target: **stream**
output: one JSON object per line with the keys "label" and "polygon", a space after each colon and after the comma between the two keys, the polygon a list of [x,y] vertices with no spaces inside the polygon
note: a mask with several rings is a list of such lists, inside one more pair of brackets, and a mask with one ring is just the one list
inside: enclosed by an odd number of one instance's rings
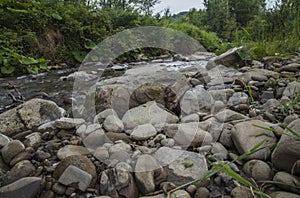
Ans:
{"label": "stream", "polygon": [[[69,68],[71,69],[56,70],[56,71],[37,74],[26,75],[18,77],[10,77],[0,78],[0,113],[1,113],[22,103],[33,98],[39,98],[51,100],[68,111],[72,104],[73,97],[72,93],[74,78],[68,78],[69,75],[78,71],[78,68]],[[157,59],[149,61],[140,62],[124,64],[111,65],[103,72],[102,70],[100,77],[99,75],[99,71],[94,71],[93,75],[97,75],[98,77],[97,81],[122,75],[126,70],[141,66],[165,66],[169,70],[179,71],[182,70],[187,70],[195,65],[200,65],[204,68],[207,62],[213,55],[209,53],[203,53],[188,61],[184,60],[177,61],[172,58]]]}

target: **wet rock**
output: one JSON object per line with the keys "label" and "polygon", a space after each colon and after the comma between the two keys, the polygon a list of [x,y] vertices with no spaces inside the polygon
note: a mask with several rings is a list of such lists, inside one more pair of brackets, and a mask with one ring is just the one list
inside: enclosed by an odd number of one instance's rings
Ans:
{"label": "wet rock", "polygon": [[140,141],[150,139],[148,138],[154,137],[157,133],[156,129],[154,128],[152,124],[143,124],[145,125],[140,125],[134,128],[132,134],[131,132],[130,137],[134,140]]}
{"label": "wet rock", "polygon": [[42,179],[38,177],[24,177],[8,185],[4,186],[0,188],[0,197],[3,198],[22,197],[26,197],[31,198],[36,197],[41,188]]}
{"label": "wet rock", "polygon": [[85,120],[77,118],[78,119],[74,118],[68,118],[64,117],[62,118],[61,118],[55,121],[55,126],[60,129],[66,129],[66,130],[75,128],[79,126],[85,122]]}
{"label": "wet rock", "polygon": [[24,147],[23,143],[18,140],[13,140],[7,144],[3,147],[1,151],[2,157],[5,163],[10,164],[10,162],[16,155],[25,150],[25,145]]}
{"label": "wet rock", "polygon": [[115,132],[119,133],[123,131],[124,129],[124,125],[122,121],[116,116],[112,115],[109,115],[104,121],[103,126],[106,131],[111,132]]}
{"label": "wet rock", "polygon": [[184,190],[179,190],[175,191],[175,192],[171,194],[171,198],[191,198],[190,194]]}
{"label": "wet rock", "polygon": [[208,92],[203,88],[200,86],[198,86],[194,88],[185,92],[180,101],[181,113],[184,116],[199,112],[210,112],[211,109],[214,103],[214,99],[212,97],[209,92]]}
{"label": "wet rock", "polygon": [[292,192],[300,194],[300,189],[299,191],[300,183],[300,178],[298,177],[285,172],[280,172],[276,173],[273,179],[273,181],[281,183],[278,186],[279,188]]}
{"label": "wet rock", "polygon": [[245,116],[244,115],[228,109],[226,109],[220,112],[215,115],[215,119],[216,117],[218,121],[223,122],[221,123],[228,122],[238,120],[249,118]]}
{"label": "wet rock", "polygon": [[[274,166],[277,170],[284,170],[288,172],[292,172],[291,171],[295,162],[300,159],[300,142],[297,138],[288,136],[283,134],[280,139],[272,154],[272,162]],[[298,134],[300,134],[300,119],[297,119],[288,125],[288,129],[289,128],[294,131]],[[284,132],[289,134],[290,132],[286,129]]]}
{"label": "wet rock", "polygon": [[5,135],[4,135],[0,133],[0,148],[2,148],[3,147],[11,141],[11,139]]}
{"label": "wet rock", "polygon": [[130,130],[135,128],[136,126],[150,123],[151,124],[153,125],[163,123],[163,122],[168,123],[176,123],[179,121],[178,117],[159,107],[157,103],[155,102],[149,102],[145,104],[134,108],[133,108],[126,112],[122,120],[123,120],[124,125],[126,130]]}
{"label": "wet rock", "polygon": [[74,155],[89,155],[90,153],[88,149],[84,147],[80,146],[71,145],[67,145],[63,147],[64,148],[59,149],[57,153],[57,157],[61,160],[69,156]]}
{"label": "wet rock", "polygon": [[243,167],[243,171],[250,177],[257,181],[267,181],[272,180],[273,176],[273,171],[272,171],[270,166],[265,162],[258,160],[249,160]]}
{"label": "wet rock", "polygon": [[100,129],[91,133],[85,138],[83,140],[84,145],[89,149],[95,150],[97,148],[102,146],[106,143],[111,143],[111,142],[106,135],[104,131],[105,130]]}
{"label": "wet rock", "polygon": [[26,136],[24,141],[23,142],[26,147],[31,147],[35,149],[36,149],[40,146],[41,142],[41,137],[40,133],[36,132],[34,133],[33,133],[29,135]]}
{"label": "wet rock", "polygon": [[27,160],[23,160],[25,161],[22,161],[13,166],[13,168],[11,169],[7,175],[7,178],[6,183],[8,183],[8,184],[16,181],[24,177],[30,176],[34,173],[36,169],[35,168],[31,162]]}
{"label": "wet rock", "polygon": [[174,139],[176,143],[182,146],[187,147],[194,147],[192,146],[198,147],[202,145],[203,144],[208,144],[212,142],[212,138],[211,134],[201,129],[198,122],[193,123],[172,124],[167,125],[164,130],[167,136]]}
{"label": "wet rock", "polygon": [[96,169],[94,164],[86,157],[81,155],[73,155],[63,159],[57,166],[54,171],[53,176],[54,178],[58,180],[66,169],[71,165],[72,165],[86,172],[92,176],[92,180],[90,186],[91,187],[95,185],[97,177]]}
{"label": "wet rock", "polygon": [[1,114],[0,115],[0,133],[11,137],[12,136],[27,129],[31,129],[39,126],[43,124],[48,122],[53,121],[63,116],[65,112],[62,108],[58,107],[54,102],[40,99],[33,99],[24,103],[13,109],[7,111]]}
{"label": "wet rock", "polygon": [[139,197],[138,196],[138,189],[136,186],[133,175],[131,173],[132,171],[131,166],[123,162],[121,162],[117,164],[115,168],[108,169],[104,171],[101,173],[100,184],[100,188],[101,194],[106,195],[113,197],[135,198]]}
{"label": "wet rock", "polygon": [[[237,47],[233,48],[222,54],[218,56],[211,59],[211,61],[215,62],[215,64],[220,64],[226,66],[230,66],[243,64],[243,62],[241,58],[238,54],[239,51],[246,51],[247,49],[246,47],[242,46],[241,47]],[[206,69],[210,69],[212,68],[208,68]]]}
{"label": "wet rock", "polygon": [[135,176],[138,187],[142,194],[147,194],[155,191],[156,187],[159,183],[160,182],[165,179],[167,175],[166,174],[155,158],[154,158],[150,155],[141,155],[138,159],[135,166]]}
{"label": "wet rock", "polygon": [[201,178],[208,170],[205,157],[202,155],[192,152],[185,151],[181,150],[176,150],[171,148],[165,147],[161,147],[154,153],[153,157],[157,159],[162,166],[166,166],[165,168],[167,172],[168,177],[167,178],[168,181],[172,182],[177,185],[180,185],[198,178]]}
{"label": "wet rock", "polygon": [[92,176],[88,173],[76,167],[76,166],[71,165],[67,167],[59,178],[58,182],[64,185],[73,187],[78,189],[84,192],[89,186],[92,180]]}
{"label": "wet rock", "polygon": [[300,198],[300,195],[288,192],[280,191],[275,191],[277,192],[273,192],[269,195],[273,198]]}
{"label": "wet rock", "polygon": [[94,123],[103,123],[106,118],[111,115],[118,117],[117,112],[116,114],[115,110],[111,109],[107,109],[103,111],[96,115],[94,119]]}

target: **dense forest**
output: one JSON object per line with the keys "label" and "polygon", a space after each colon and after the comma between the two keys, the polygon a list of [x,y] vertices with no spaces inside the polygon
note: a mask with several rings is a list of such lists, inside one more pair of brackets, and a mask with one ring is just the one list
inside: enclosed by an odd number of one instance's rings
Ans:
{"label": "dense forest", "polygon": [[[1,75],[17,75],[21,73],[37,73],[49,70],[47,65],[65,64],[72,66],[79,64],[88,52],[104,39],[116,33],[128,28],[151,25],[169,27],[184,32],[196,39],[209,51],[219,54],[235,46],[244,45],[248,47],[249,51],[256,60],[266,56],[287,56],[297,50],[300,45],[300,2],[296,0],[285,0],[279,1],[270,8],[266,6],[267,1],[261,0],[204,0],[205,9],[201,10],[193,9],[186,13],[172,16],[167,8],[163,14],[153,14],[153,8],[160,0],[37,0],[0,0],[0,61]],[[162,51],[158,49],[138,49],[124,55],[123,60],[131,61],[137,59],[139,54],[159,55]]]}

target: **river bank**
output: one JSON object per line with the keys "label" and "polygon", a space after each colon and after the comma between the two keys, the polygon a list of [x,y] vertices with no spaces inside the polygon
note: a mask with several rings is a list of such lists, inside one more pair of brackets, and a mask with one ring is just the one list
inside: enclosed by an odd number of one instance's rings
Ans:
{"label": "river bank", "polygon": [[[86,197],[124,197],[128,198],[141,197],[155,198],[166,197],[165,193],[181,185],[204,176],[213,167],[212,163],[225,162],[235,172],[251,182],[264,192],[275,198],[285,197],[289,198],[300,197],[300,165],[300,142],[298,136],[300,132],[299,112],[300,108],[300,57],[297,52],[292,59],[265,58],[262,62],[254,61],[243,61],[235,48],[219,56],[209,53],[199,53],[186,57],[181,56],[176,60],[160,60],[123,67],[111,67],[120,74],[110,78],[104,78],[95,71],[89,71],[83,68],[76,72],[67,72],[52,78],[46,86],[27,91],[29,101],[23,102],[21,97],[17,107],[4,108],[15,103],[8,92],[3,92],[1,98],[9,97],[6,105],[1,106],[3,112],[0,116],[0,146],[1,150],[0,167],[1,180],[0,197]],[[253,193],[239,181],[223,172],[218,172],[209,179],[189,185],[173,193],[171,197],[194,198],[215,197],[253,197]],[[238,157],[262,142],[262,148],[242,161],[235,161]],[[14,94],[24,95],[21,86],[17,88],[13,86]],[[31,80],[45,83],[45,78],[37,78],[31,79],[26,77],[27,83]],[[37,98],[33,92],[43,93]],[[264,128],[280,132],[275,133]]]}

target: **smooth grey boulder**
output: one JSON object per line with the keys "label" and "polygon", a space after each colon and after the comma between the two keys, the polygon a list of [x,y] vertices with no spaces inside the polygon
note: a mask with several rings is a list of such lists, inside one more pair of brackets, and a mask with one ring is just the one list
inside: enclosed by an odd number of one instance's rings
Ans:
{"label": "smooth grey boulder", "polygon": [[167,180],[177,185],[181,185],[187,182],[203,177],[208,170],[208,169],[205,157],[203,155],[183,150],[178,150],[167,147],[160,147],[152,156],[159,161],[160,165],[164,167],[167,173]]}
{"label": "smooth grey boulder", "polygon": [[[290,172],[293,168],[296,161],[300,159],[300,140],[295,137],[283,134],[280,139],[272,154],[272,162],[274,166],[276,169],[285,171]],[[289,128],[294,131],[298,134],[300,135],[300,119],[297,119],[288,125],[288,129]],[[284,132],[288,134],[292,134],[286,129]],[[299,173],[298,174],[300,177]]]}
{"label": "smooth grey boulder", "polygon": [[116,116],[114,115],[110,115],[107,117],[106,118],[103,123],[103,128],[108,132],[114,132],[119,133],[123,131],[124,130],[124,126],[123,122]]}
{"label": "smooth grey boulder", "polygon": [[243,166],[243,170],[246,174],[254,179],[254,180],[259,181],[268,181],[272,180],[273,176],[273,172],[271,168],[266,162],[259,160],[250,160]]}
{"label": "smooth grey boulder", "polygon": [[[241,58],[238,54],[238,51],[246,51],[248,47],[242,46],[239,47],[235,47],[216,57],[214,57],[210,60],[212,61],[216,64],[221,64],[225,66],[231,66],[240,65],[242,61],[243,62]],[[211,67],[210,67],[206,69],[211,69]]]}
{"label": "smooth grey boulder", "polygon": [[274,145],[277,141],[277,139],[273,132],[257,127],[255,125],[267,128],[271,127],[272,125],[271,123],[265,122],[258,120],[249,120],[251,121],[247,121],[236,124],[232,129],[231,132],[232,139],[236,147],[240,154],[243,154],[249,151],[260,142],[265,141],[262,146],[262,147],[266,146],[266,147],[256,152],[248,157],[247,159],[255,159],[266,160],[270,158],[272,150],[274,147]]}
{"label": "smooth grey boulder", "polygon": [[140,141],[150,139],[148,138],[154,137],[157,133],[156,129],[154,128],[152,124],[143,124],[145,125],[140,125],[133,129],[133,131],[130,135],[130,137],[134,140]]}
{"label": "smooth grey boulder", "polygon": [[159,107],[157,103],[153,101],[149,102],[147,102],[147,103],[137,107],[131,109],[126,112],[122,119],[123,122],[125,127],[125,130],[131,130],[140,125],[146,124],[150,124],[154,125],[162,123],[176,123],[180,120],[179,119],[176,115],[174,115],[160,107]]}
{"label": "smooth grey boulder", "polygon": [[181,115],[184,116],[189,115],[194,113],[203,112],[210,112],[212,107],[213,107],[214,101],[213,97],[210,94],[210,93],[200,86],[196,86],[196,87],[191,89],[191,90],[186,91],[184,95],[181,97],[180,101]]}

